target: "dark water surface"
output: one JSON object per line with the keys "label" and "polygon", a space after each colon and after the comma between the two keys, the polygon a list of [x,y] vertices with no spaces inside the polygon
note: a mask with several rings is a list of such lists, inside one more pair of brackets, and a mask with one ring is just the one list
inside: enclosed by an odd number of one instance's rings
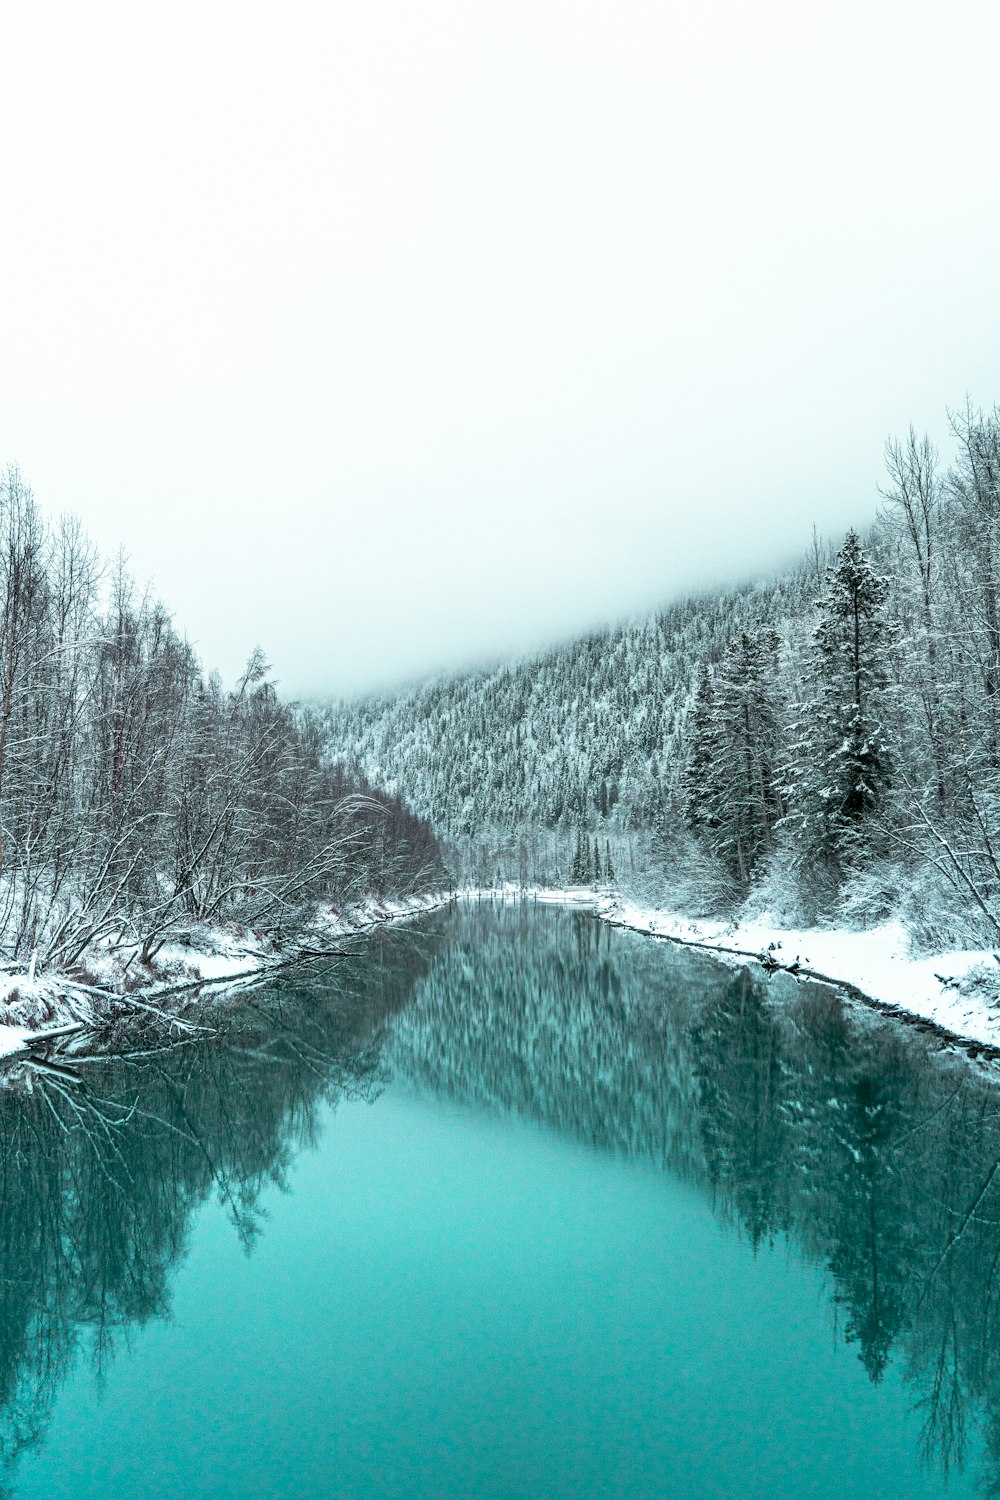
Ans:
{"label": "dark water surface", "polygon": [[81,1084],[52,1074],[0,1091],[0,1489],[20,1497],[225,1497],[578,1500],[582,1497],[906,1497],[1000,1495],[1000,1096],[997,1075],[817,988],[741,972],[560,909],[467,907],[383,935],[356,961],[259,991],[207,1042],[80,1065]]}

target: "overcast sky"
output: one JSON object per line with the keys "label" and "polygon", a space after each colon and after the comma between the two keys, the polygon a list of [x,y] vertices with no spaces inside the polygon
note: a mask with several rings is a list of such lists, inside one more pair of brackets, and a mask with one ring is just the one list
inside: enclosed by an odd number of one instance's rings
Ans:
{"label": "overcast sky", "polygon": [[872,516],[884,438],[912,420],[944,439],[946,405],[1000,400],[998,10],[993,3],[612,0],[365,0],[32,4],[0,6],[0,461],[17,461],[46,511],[77,510],[104,550],[122,543],[208,660],[231,677],[258,640],[290,694],[361,689],[543,641],[772,564],[805,546],[814,520],[827,533]]}

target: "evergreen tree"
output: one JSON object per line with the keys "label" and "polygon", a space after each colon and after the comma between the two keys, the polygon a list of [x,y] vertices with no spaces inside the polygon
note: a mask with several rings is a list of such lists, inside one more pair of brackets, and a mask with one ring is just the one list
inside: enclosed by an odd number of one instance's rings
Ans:
{"label": "evergreen tree", "polygon": [[615,871],[613,867],[609,840],[607,840],[605,851],[604,874],[605,881],[609,883],[615,881]]}
{"label": "evergreen tree", "polygon": [[593,850],[593,860],[592,873],[593,881],[596,885],[600,883],[602,876],[600,852],[597,838],[595,836]]}
{"label": "evergreen tree", "polygon": [[700,671],[691,717],[691,747],[683,778],[688,827],[718,856],[738,891],[746,893],[761,859],[771,849],[774,828],[781,811],[775,785],[780,730],[776,699],[778,635],[772,627],[766,625],[742,630],[731,640],[713,678],[706,664]]}
{"label": "evergreen tree", "polygon": [[589,840],[583,828],[579,826],[577,834],[576,848],[571,869],[571,883],[575,885],[584,885],[590,882],[591,874]]}
{"label": "evergreen tree", "polygon": [[774,828],[781,811],[775,786],[779,746],[779,719],[775,695],[779,636],[769,625],[742,631],[731,641],[715,680],[712,720],[715,741],[713,779],[709,789],[716,849],[741,890],[747,891],[761,859],[772,847]]}
{"label": "evergreen tree", "polygon": [[889,593],[888,580],[877,573],[861,547],[857,533],[851,530],[827,573],[827,589],[818,601],[819,619],[815,629],[811,668],[815,696],[806,706],[798,738],[792,746],[789,782],[790,826],[806,855],[826,857],[837,873],[864,848],[888,785],[889,759],[884,726],[888,633],[886,606]]}
{"label": "evergreen tree", "polygon": [[709,832],[717,826],[715,799],[717,783],[715,707],[713,679],[709,665],[704,662],[700,665],[687,726],[688,756],[680,778],[687,826],[697,833]]}

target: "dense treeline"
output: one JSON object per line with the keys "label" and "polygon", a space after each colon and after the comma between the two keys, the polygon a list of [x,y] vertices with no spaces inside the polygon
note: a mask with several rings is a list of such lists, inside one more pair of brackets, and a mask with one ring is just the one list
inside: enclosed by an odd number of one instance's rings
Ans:
{"label": "dense treeline", "polygon": [[957,452],[946,470],[929,441],[911,430],[905,441],[889,443],[880,514],[864,544],[852,530],[829,564],[811,610],[774,628],[767,618],[735,633],[719,657],[701,663],[684,734],[686,754],[670,819],[659,830],[666,865],[693,902],[728,907],[748,898],[791,919],[837,916],[870,920],[898,912],[925,941],[996,941],[1000,934],[1000,850],[995,843],[1000,786],[1000,410],[984,413],[969,407],[951,419]]}
{"label": "dense treeline", "polygon": [[956,452],[946,468],[926,437],[890,442],[878,516],[869,531],[828,546],[817,541],[802,564],[770,582],[680,603],[648,620],[585,638],[531,661],[418,686],[394,697],[330,706],[323,715],[328,742],[353,764],[399,788],[463,851],[466,875],[560,881],[606,879],[608,854],[618,883],[698,913],[767,907],[785,921],[876,920],[894,911],[926,942],[996,942],[1000,935],[1000,853],[995,834],[1000,803],[1000,413],[967,406],[951,418]]}
{"label": "dense treeline", "polygon": [[454,848],[462,876],[480,883],[506,877],[556,883],[593,877],[595,838],[602,879],[610,852],[612,873],[624,878],[647,863],[650,834],[661,825],[672,792],[686,706],[692,691],[692,662],[719,654],[732,633],[765,617],[786,618],[804,612],[815,586],[815,571],[803,568],[765,587],[747,587],[728,594],[683,601],[645,621],[633,622],[553,649],[534,659],[414,685],[399,694],[325,705],[320,712],[330,752],[382,784],[398,789]]}
{"label": "dense treeline", "polygon": [[258,650],[231,691],[205,672],[161,604],[138,590],[122,559],[105,569],[75,519],[48,525],[15,468],[0,478],[0,950],[8,960],[38,952],[40,962],[72,967],[90,945],[113,940],[148,959],[168,933],[188,924],[238,919],[258,927],[286,930],[316,899],[342,901],[369,891],[397,892],[441,878],[440,857],[431,830],[396,799],[381,797],[366,781],[327,764],[319,728],[311,718],[279,700]]}

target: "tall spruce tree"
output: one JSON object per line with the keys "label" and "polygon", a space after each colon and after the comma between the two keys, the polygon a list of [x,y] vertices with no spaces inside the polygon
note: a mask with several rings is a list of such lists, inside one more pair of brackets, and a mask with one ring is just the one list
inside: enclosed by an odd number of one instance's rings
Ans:
{"label": "tall spruce tree", "polygon": [[705,664],[700,670],[691,717],[691,746],[683,777],[688,826],[719,859],[739,892],[746,893],[762,858],[770,851],[781,808],[776,786],[779,737],[779,718],[776,695],[778,634],[770,625],[742,629],[732,639],[713,676]]}
{"label": "tall spruce tree", "polygon": [[704,661],[700,665],[686,729],[689,751],[680,777],[687,825],[694,833],[710,833],[717,825],[717,794],[718,788],[714,685],[710,666]]}
{"label": "tall spruce tree", "polygon": [[884,724],[886,704],[889,582],[874,569],[852,528],[826,574],[826,590],[817,603],[819,618],[814,631],[811,670],[814,697],[807,703],[791,750],[788,792],[790,811],[788,824],[803,854],[826,859],[837,874],[864,852],[873,835],[872,819],[880,808],[889,780],[889,754]]}
{"label": "tall spruce tree", "polygon": [[591,870],[589,838],[582,826],[578,828],[575,851],[571,869],[571,883],[575,885],[589,884],[591,877]]}
{"label": "tall spruce tree", "polygon": [[713,717],[715,736],[714,840],[718,852],[743,891],[747,890],[761,860],[771,850],[774,828],[781,810],[775,784],[779,739],[779,719],[775,693],[779,636],[771,626],[741,630],[731,642],[716,675]]}

